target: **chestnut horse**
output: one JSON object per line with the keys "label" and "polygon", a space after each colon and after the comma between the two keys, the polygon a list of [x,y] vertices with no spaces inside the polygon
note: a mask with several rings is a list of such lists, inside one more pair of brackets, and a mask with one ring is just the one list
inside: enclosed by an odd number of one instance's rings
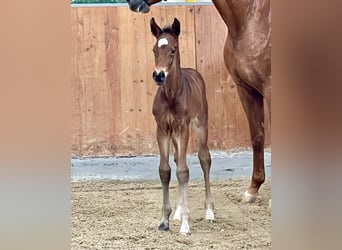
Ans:
{"label": "chestnut horse", "polygon": [[180,57],[178,39],[180,32],[180,22],[175,18],[172,25],[161,29],[152,17],[150,22],[151,30],[157,41],[153,49],[155,60],[155,69],[153,73],[153,79],[159,87],[155,96],[153,106],[153,112],[157,125],[157,138],[160,154],[160,160],[159,173],[162,184],[163,194],[162,220],[158,230],[165,231],[169,230],[169,217],[172,212],[169,197],[169,185],[171,173],[171,169],[169,163],[169,148],[171,139],[175,149],[174,158],[177,168],[176,173],[178,181],[178,198],[177,207],[173,219],[181,220],[181,224],[180,233],[189,234],[190,230],[188,219],[189,215],[189,211],[187,203],[187,187],[189,179],[189,170],[186,161],[186,154],[189,135],[189,124],[192,123],[199,140],[199,151],[198,155],[204,175],[205,185],[205,206],[206,212],[205,219],[214,221],[213,204],[210,191],[209,175],[211,164],[211,157],[207,146],[208,130],[208,109],[205,84],[201,75],[193,69],[180,67]]}
{"label": "chestnut horse", "polygon": [[[265,179],[264,160],[264,143],[265,139],[264,122],[264,98],[268,106],[269,116],[271,119],[271,17],[270,0],[264,0],[260,1],[252,0],[212,0],[228,29],[228,34],[224,48],[224,60],[227,68],[237,86],[237,90],[248,120],[253,151],[253,171],[251,183],[244,195],[244,201],[249,202],[254,202],[258,193],[259,188],[263,184]],[[132,11],[147,13],[151,5],[161,1],[162,0],[128,0],[129,7]]]}

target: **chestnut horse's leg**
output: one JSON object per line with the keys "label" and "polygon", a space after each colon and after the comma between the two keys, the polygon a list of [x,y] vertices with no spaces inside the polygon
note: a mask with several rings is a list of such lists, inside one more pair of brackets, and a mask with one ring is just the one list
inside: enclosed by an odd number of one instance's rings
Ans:
{"label": "chestnut horse's leg", "polygon": [[264,89],[264,95],[267,105],[269,118],[270,126],[271,124],[271,84],[269,79],[265,84]]}
{"label": "chestnut horse's leg", "polygon": [[[270,80],[266,82],[264,88],[264,93],[265,99],[267,103],[268,111],[269,117],[268,115],[270,125],[271,127],[271,85]],[[271,198],[269,201],[269,207],[271,207]]]}
{"label": "chestnut horse's leg", "polygon": [[193,126],[197,135],[199,142],[199,150],[198,155],[200,162],[201,167],[204,175],[205,185],[205,200],[204,207],[206,210],[205,219],[208,220],[213,221],[214,219],[214,205],[213,205],[211,193],[210,188],[210,178],[211,158],[210,153],[207,145],[208,133],[208,125],[207,118],[205,118],[202,123],[199,119],[194,121]]}
{"label": "chestnut horse's leg", "polygon": [[244,109],[248,120],[253,151],[253,173],[251,183],[249,188],[244,194],[244,202],[254,202],[258,193],[259,188],[263,184],[265,180],[264,159],[264,143],[265,139],[264,124],[264,103],[263,96],[258,92],[254,90],[248,90],[245,88],[237,85],[237,89]]}
{"label": "chestnut horse's leg", "polygon": [[161,131],[159,127],[157,127],[157,140],[160,153],[160,158],[159,173],[160,179],[162,183],[163,195],[162,221],[161,222],[158,229],[161,231],[168,231],[169,229],[169,217],[172,211],[170,203],[169,194],[169,186],[171,174],[171,170],[168,160],[169,162],[169,152],[170,136],[166,135]]}
{"label": "chestnut horse's leg", "polygon": [[176,152],[178,152],[177,161],[177,169],[176,173],[178,181],[179,195],[177,204],[177,208],[175,213],[173,219],[181,220],[181,224],[180,233],[185,234],[190,234],[189,217],[189,211],[187,199],[187,193],[189,178],[189,169],[186,163],[186,155],[187,147],[189,136],[189,125],[185,125],[180,128],[179,133],[172,135],[174,144],[175,144]]}

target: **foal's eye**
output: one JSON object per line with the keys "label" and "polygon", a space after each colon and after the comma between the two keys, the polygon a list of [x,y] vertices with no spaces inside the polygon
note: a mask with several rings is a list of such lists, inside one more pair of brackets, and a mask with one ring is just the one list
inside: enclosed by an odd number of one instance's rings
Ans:
{"label": "foal's eye", "polygon": [[174,55],[176,52],[176,47],[172,47],[171,50],[171,55]]}

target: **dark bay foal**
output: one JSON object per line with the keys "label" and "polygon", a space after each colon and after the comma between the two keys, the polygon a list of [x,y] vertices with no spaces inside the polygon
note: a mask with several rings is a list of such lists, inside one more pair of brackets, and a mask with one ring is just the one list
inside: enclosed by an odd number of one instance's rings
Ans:
{"label": "dark bay foal", "polygon": [[199,140],[199,151],[198,155],[204,175],[205,185],[205,207],[206,211],[205,218],[208,220],[214,220],[213,205],[210,189],[209,176],[211,164],[211,157],[207,146],[208,132],[208,109],[206,95],[205,83],[201,75],[193,69],[180,67],[180,59],[178,39],[180,32],[180,22],[175,18],[172,25],[161,29],[152,17],[150,24],[152,33],[157,40],[153,50],[155,58],[155,69],[153,73],[153,78],[159,87],[155,96],[153,107],[153,112],[157,125],[157,138],[160,154],[160,161],[159,172],[163,190],[163,197],[162,220],[158,230],[165,231],[169,230],[169,217],[172,211],[169,198],[169,185],[171,173],[171,169],[169,163],[169,157],[170,139],[175,147],[174,159],[177,166],[176,174],[178,181],[178,196],[177,207],[173,218],[181,221],[180,233],[186,234],[190,234],[189,219],[189,210],[187,202],[187,193],[189,178],[189,170],[186,161],[186,155],[189,136],[189,126],[191,121]]}

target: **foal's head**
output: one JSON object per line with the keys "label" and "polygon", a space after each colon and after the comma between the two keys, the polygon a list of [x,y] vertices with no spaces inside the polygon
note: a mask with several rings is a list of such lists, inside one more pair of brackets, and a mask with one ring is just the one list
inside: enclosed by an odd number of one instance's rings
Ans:
{"label": "foal's head", "polygon": [[153,17],[150,22],[151,30],[152,34],[156,37],[157,41],[153,49],[154,54],[155,58],[155,69],[153,73],[153,78],[158,85],[165,85],[167,76],[173,67],[179,67],[179,58],[178,41],[178,37],[180,33],[180,23],[177,18],[174,18],[173,24],[162,29],[158,26]]}

